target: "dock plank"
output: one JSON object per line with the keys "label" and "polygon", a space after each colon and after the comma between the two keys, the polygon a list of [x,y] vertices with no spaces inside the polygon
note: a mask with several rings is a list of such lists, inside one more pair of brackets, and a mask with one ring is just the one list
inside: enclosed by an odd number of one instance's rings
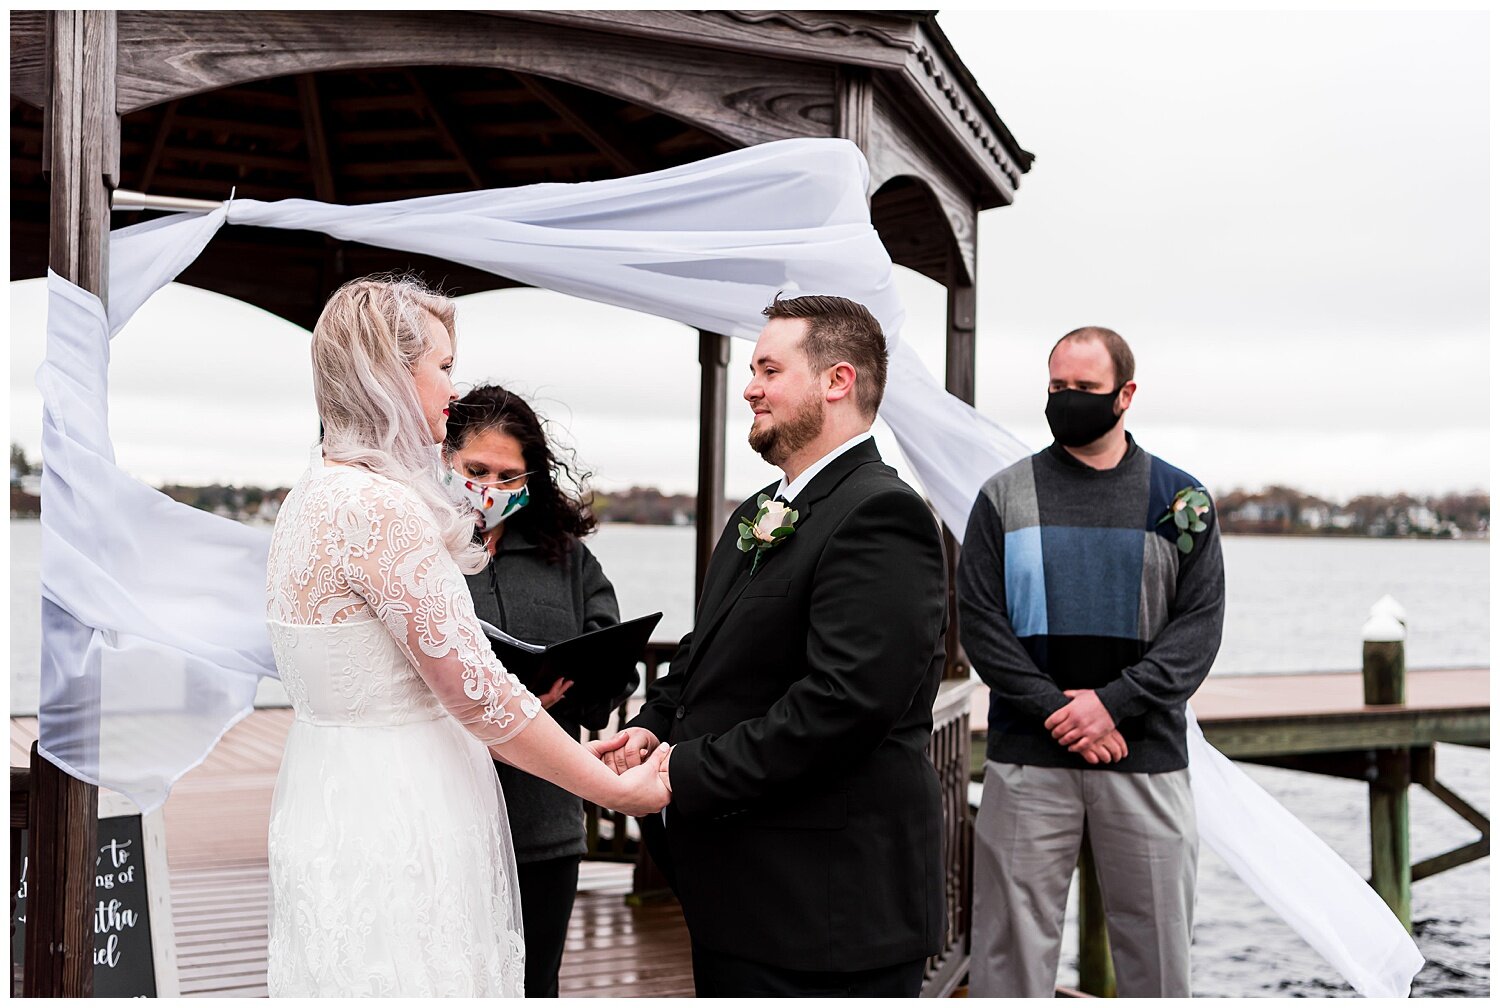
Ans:
{"label": "dock plank", "polygon": [[[1334,715],[1353,715],[1391,710],[1363,704],[1363,678],[1358,670],[1349,672],[1211,676],[1203,682],[1190,703],[1204,730],[1214,723],[1253,718],[1290,719]],[[1403,709],[1414,714],[1489,709],[1489,668],[1408,670],[1406,677],[1406,702]],[[978,733],[987,727],[989,689],[983,686],[975,691],[971,706],[970,729]]]}
{"label": "dock plank", "polygon": [[[1363,678],[1358,672],[1310,674],[1238,676],[1210,676],[1193,696],[1192,705],[1202,725],[1244,718],[1289,718],[1382,711],[1389,708],[1367,707],[1363,702]],[[1410,670],[1406,676],[1406,710],[1419,713],[1489,708],[1489,668]]]}

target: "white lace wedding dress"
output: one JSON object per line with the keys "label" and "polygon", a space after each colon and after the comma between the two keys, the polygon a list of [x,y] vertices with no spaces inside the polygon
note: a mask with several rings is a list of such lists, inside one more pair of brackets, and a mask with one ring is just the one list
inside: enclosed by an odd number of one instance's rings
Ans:
{"label": "white lace wedding dress", "polygon": [[522,996],[524,952],[513,854],[500,788],[486,746],[503,743],[528,725],[540,705],[495,659],[479,628],[462,575],[438,538],[427,506],[398,483],[352,467],[325,467],[315,451],[311,467],[287,497],[275,527],[268,570],[268,615],[277,667],[296,711],[274,795],[269,832],[270,893],[268,986],[271,996]]}

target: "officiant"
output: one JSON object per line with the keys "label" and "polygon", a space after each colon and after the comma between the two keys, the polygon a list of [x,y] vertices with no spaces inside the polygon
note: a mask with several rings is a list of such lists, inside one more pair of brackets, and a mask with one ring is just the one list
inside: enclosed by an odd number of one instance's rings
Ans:
{"label": "officiant", "polygon": [[[450,405],[444,451],[449,487],[476,507],[476,532],[492,558],[485,569],[466,577],[478,616],[516,638],[538,644],[551,644],[620,622],[615,592],[597,559],[581,540],[597,527],[582,476],[547,439],[541,419],[523,398],[495,384],[475,388]],[[580,860],[586,849],[582,801],[567,791],[497,761],[516,853],[526,947],[525,996],[557,998],[559,970],[577,886]],[[603,728],[613,710],[607,702],[580,709],[558,706],[573,683],[560,677],[539,698],[558,723],[576,736],[581,726]]]}

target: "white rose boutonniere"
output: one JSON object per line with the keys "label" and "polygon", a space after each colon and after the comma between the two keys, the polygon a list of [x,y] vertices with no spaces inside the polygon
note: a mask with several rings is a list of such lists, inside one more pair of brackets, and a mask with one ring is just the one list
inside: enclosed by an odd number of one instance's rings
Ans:
{"label": "white rose boutonniere", "polygon": [[742,552],[756,551],[751,568],[752,575],[758,567],[765,552],[783,541],[795,531],[794,526],[799,514],[783,501],[772,499],[768,494],[761,494],[757,499],[758,510],[753,519],[740,518],[737,547]]}

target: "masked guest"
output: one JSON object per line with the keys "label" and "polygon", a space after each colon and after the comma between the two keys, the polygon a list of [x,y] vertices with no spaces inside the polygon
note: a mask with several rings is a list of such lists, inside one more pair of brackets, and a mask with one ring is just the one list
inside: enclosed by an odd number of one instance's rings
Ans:
{"label": "masked guest", "polygon": [[[596,558],[580,540],[597,526],[577,478],[549,443],[538,416],[522,398],[496,385],[477,387],[451,405],[444,448],[450,488],[475,507],[478,535],[491,558],[485,569],[466,577],[477,615],[515,637],[534,643],[549,644],[620,622],[615,592]],[[586,848],[581,800],[569,792],[496,760],[516,852],[526,948],[525,991],[527,997],[557,997],[560,965],[577,885],[580,859]],[[554,716],[563,729],[577,738],[581,723],[595,729],[604,727],[611,711],[607,704],[595,709]],[[559,703],[572,683],[561,677],[539,699],[547,709]]]}
{"label": "masked guest", "polygon": [[1188,770],[1185,705],[1209,671],[1220,643],[1224,611],[1224,575],[1218,526],[1209,495],[1196,479],[1140,448],[1124,426],[1136,389],[1133,354],[1124,340],[1110,329],[1089,326],[1066,334],[1051,351],[1046,416],[1056,443],[990,478],[974,503],[956,576],[962,646],[991,692],[983,799],[975,822],[973,945],[969,993],[976,997],[1053,996],[1067,893],[1085,831],[1097,867],[1119,994],[1131,997],[1190,997],[1190,954],[1198,839]]}

